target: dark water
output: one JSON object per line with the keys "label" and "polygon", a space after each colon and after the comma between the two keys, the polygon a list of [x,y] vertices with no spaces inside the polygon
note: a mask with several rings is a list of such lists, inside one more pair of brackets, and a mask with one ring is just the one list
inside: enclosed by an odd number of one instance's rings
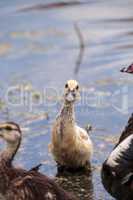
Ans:
{"label": "dark water", "polygon": [[[101,183],[100,176],[100,166],[112,149],[132,110],[133,76],[120,73],[119,70],[133,62],[132,50],[133,46],[133,0],[117,0],[107,1],[103,0],[69,1],[64,1],[69,3],[61,4],[61,1],[39,0],[16,0],[12,1],[6,0],[0,0],[0,67],[1,71],[0,76],[0,93],[1,101],[0,106],[1,110],[0,115],[1,120],[13,120],[19,123],[23,129],[24,135],[23,143],[16,159],[16,163],[29,168],[41,161],[44,161],[43,172],[51,176],[56,175],[56,167],[47,147],[50,140],[50,127],[60,107],[58,96],[59,96],[66,80],[73,78],[78,80],[82,87],[82,100],[76,107],[76,112],[77,120],[80,125],[85,126],[90,122],[96,130],[94,130],[91,137],[94,143],[94,155],[92,159],[92,164],[95,169],[93,172],[93,180],[95,200],[110,200],[112,199],[105,191]],[[83,49],[79,48],[79,42],[78,35],[75,29],[75,23],[82,34],[83,45]],[[77,67],[76,63],[80,57],[81,64]],[[78,56],[80,50],[82,55]]]}

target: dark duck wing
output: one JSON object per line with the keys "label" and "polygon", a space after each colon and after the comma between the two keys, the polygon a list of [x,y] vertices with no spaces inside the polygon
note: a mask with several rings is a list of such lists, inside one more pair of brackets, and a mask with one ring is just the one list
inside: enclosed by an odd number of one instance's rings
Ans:
{"label": "dark duck wing", "polygon": [[125,67],[120,70],[121,72],[132,73],[133,73],[133,62],[129,67]]}
{"label": "dark duck wing", "polygon": [[102,182],[106,190],[113,196],[118,199],[123,200],[129,200],[133,199],[133,115],[132,115],[129,120],[127,125],[120,138],[118,143],[107,159],[104,163],[102,167],[102,171],[101,176],[102,178]]}
{"label": "dark duck wing", "polygon": [[20,200],[18,199],[25,200],[76,200],[75,198],[66,192],[62,189],[51,179],[46,176],[34,171],[29,171],[23,178],[21,177],[16,179],[12,181],[8,190],[6,193],[6,199],[9,200]]}
{"label": "dark duck wing", "polygon": [[117,145],[115,146],[117,146],[125,139],[129,136],[133,134],[133,114],[131,114],[131,115],[126,126],[121,135],[119,139],[119,141]]}

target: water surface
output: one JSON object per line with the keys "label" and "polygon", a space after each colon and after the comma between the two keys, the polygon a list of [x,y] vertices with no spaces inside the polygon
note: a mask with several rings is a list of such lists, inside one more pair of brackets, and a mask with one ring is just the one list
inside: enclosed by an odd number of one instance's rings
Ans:
{"label": "water surface", "polygon": [[[0,85],[1,109],[0,116],[1,120],[14,120],[20,124],[24,131],[24,137],[22,145],[15,162],[27,168],[37,164],[41,161],[45,161],[41,171],[53,177],[56,173],[56,166],[51,156],[48,152],[47,146],[50,141],[50,133],[51,125],[60,107],[59,98],[56,103],[56,94],[61,95],[61,91],[66,80],[72,78],[76,79],[80,82],[83,92],[81,103],[76,106],[76,112],[77,122],[83,127],[90,123],[97,130],[92,133],[91,137],[94,143],[94,155],[92,159],[93,173],[93,183],[95,200],[110,200],[112,199],[105,191],[101,183],[100,176],[100,167],[102,163],[111,151],[119,135],[132,111],[133,77],[130,75],[120,73],[119,70],[132,62],[133,32],[133,0],[116,0],[108,1],[102,0],[70,1],[66,1],[62,5],[61,1],[25,0],[21,1],[17,0],[12,1],[6,0],[0,0],[0,64],[1,68],[0,79]],[[80,48],[78,35],[75,29],[75,23],[81,32],[84,44],[80,64],[77,69],[76,63],[79,58]],[[21,97],[22,101],[20,103],[20,91],[25,93]],[[7,90],[9,99],[7,100]],[[34,101],[34,106],[30,103]],[[39,99],[41,103],[38,103]],[[40,100],[41,95],[42,101]]]}

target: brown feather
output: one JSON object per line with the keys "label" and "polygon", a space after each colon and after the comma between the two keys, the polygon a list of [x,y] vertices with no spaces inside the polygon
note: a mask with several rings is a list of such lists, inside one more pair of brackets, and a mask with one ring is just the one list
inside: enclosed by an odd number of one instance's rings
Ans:
{"label": "brown feather", "polygon": [[[39,166],[35,167],[28,171],[23,169],[17,168],[15,168],[12,164],[13,159],[19,147],[21,142],[21,131],[19,131],[18,126],[17,124],[16,128],[15,128],[11,126],[15,126],[15,123],[8,123],[7,122],[7,127],[5,123],[1,125],[2,129],[10,126],[10,128],[8,128],[8,131],[17,129],[20,134],[20,137],[15,138],[17,141],[13,143],[14,147],[11,146],[11,150],[10,147],[9,142],[7,139],[7,147],[9,144],[8,150],[3,151],[0,156],[0,195],[1,195],[7,200],[76,200],[76,198],[72,196],[59,187],[55,182],[46,176],[38,172]],[[12,136],[13,136],[13,132],[12,131],[11,136],[9,132],[6,134],[6,138],[8,134],[8,139]],[[9,154],[8,156],[5,154]]]}

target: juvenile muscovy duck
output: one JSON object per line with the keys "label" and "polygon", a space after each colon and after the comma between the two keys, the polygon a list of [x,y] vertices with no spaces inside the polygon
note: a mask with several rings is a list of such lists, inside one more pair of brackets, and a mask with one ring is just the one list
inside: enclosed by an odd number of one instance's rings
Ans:
{"label": "juvenile muscovy duck", "polygon": [[5,200],[76,200],[76,198],[70,195],[58,186],[53,180],[42,174],[37,171],[38,167],[33,168],[33,169],[28,171],[26,170],[14,167],[12,162],[16,153],[20,146],[22,134],[19,125],[15,123],[11,122],[8,122],[0,124],[0,138],[1,138],[5,141],[7,145],[5,149],[1,152],[0,157],[0,199]]}
{"label": "juvenile muscovy duck", "polygon": [[93,151],[93,147],[92,142],[86,130],[78,126],[75,121],[75,117],[74,106],[75,102],[79,99],[80,95],[80,90],[78,82],[75,80],[69,80],[65,85],[64,94],[63,99],[64,97],[64,102],[60,112],[55,121],[52,130],[52,140],[50,145],[50,149],[53,155],[55,160],[59,165],[64,166],[68,168],[75,169],[82,167],[84,167],[90,160]]}
{"label": "juvenile muscovy duck", "polygon": [[132,200],[133,198],[133,114],[129,119],[128,123],[119,140],[113,151],[111,153],[107,159],[103,164],[101,173],[102,181],[103,184],[106,190],[114,197],[119,200]]}

